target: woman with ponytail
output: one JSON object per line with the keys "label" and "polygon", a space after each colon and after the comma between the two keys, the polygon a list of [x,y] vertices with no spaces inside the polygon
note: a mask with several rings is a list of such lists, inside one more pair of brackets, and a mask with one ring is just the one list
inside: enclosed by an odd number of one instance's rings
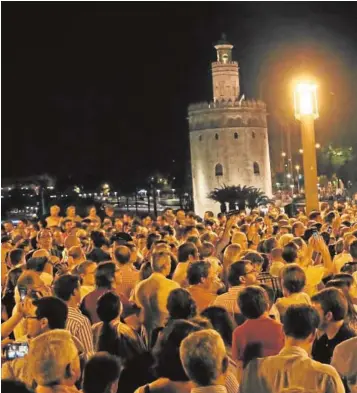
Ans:
{"label": "woman with ponytail", "polygon": [[120,357],[124,365],[138,355],[144,351],[144,346],[138,334],[126,324],[120,321],[120,317],[122,309],[122,304],[118,295],[112,292],[107,292],[98,299],[96,311],[101,322],[96,323],[92,327],[95,352],[107,352],[113,355]]}

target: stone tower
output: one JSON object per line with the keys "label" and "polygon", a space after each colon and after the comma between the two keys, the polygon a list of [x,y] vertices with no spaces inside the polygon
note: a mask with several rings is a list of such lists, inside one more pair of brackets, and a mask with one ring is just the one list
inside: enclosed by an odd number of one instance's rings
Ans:
{"label": "stone tower", "polygon": [[224,37],[215,47],[217,54],[217,61],[212,63],[213,101],[191,104],[188,109],[188,117],[189,125],[194,204],[196,213],[202,216],[207,209],[219,213],[220,205],[207,198],[207,194],[215,188],[224,185],[240,185],[253,186],[261,189],[270,197],[272,193],[266,105],[261,101],[245,100],[244,95],[240,98],[239,72],[238,63],[232,60],[232,46]]}

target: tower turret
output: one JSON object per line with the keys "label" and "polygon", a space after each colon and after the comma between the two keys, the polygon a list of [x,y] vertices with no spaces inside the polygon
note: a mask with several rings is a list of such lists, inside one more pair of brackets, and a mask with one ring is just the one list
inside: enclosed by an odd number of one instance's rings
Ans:
{"label": "tower turret", "polygon": [[223,100],[227,101],[229,100],[233,101],[237,100],[240,94],[239,79],[239,72],[238,63],[232,60],[232,50],[233,46],[226,40],[226,36],[222,33],[222,38],[215,46],[217,53],[217,61],[212,63],[213,100],[218,101]]}

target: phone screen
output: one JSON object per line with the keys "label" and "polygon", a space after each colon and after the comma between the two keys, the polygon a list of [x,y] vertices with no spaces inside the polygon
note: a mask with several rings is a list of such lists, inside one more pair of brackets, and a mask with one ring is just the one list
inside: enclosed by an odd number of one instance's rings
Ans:
{"label": "phone screen", "polygon": [[12,360],[18,358],[22,358],[28,354],[28,343],[11,343],[13,344],[8,344],[5,348],[5,356],[7,360]]}
{"label": "phone screen", "polygon": [[321,255],[322,254],[316,251],[314,251],[312,255],[313,265],[317,265],[321,264],[322,260]]}
{"label": "phone screen", "polygon": [[17,288],[19,289],[20,300],[23,301],[24,301],[25,298],[27,294],[27,292],[26,288],[22,287]]}

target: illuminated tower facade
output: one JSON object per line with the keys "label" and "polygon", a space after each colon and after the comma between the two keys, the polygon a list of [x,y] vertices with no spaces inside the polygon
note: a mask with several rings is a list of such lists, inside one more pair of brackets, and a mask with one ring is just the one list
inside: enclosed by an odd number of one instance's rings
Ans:
{"label": "illuminated tower facade", "polygon": [[246,100],[240,95],[239,72],[238,63],[232,60],[232,45],[223,38],[215,47],[217,54],[217,61],[212,63],[213,101],[191,104],[188,109],[188,116],[190,135],[191,163],[193,186],[194,206],[197,213],[202,216],[207,209],[219,213],[220,205],[207,198],[208,193],[215,188],[224,185],[239,185],[253,186],[261,189],[270,197],[272,192],[266,105],[263,101]]}

